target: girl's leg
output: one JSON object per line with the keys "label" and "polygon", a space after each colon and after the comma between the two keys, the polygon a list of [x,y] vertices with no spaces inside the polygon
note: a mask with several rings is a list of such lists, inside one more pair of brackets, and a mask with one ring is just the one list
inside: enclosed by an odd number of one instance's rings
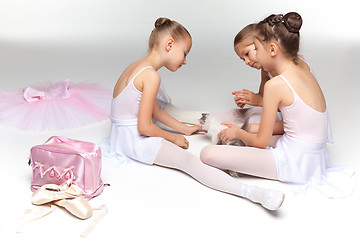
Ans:
{"label": "girl's leg", "polygon": [[281,205],[284,198],[284,194],[278,191],[251,186],[241,183],[239,180],[232,177],[220,170],[205,164],[196,156],[188,152],[169,142],[164,140],[154,163],[154,164],[180,170],[188,174],[201,183],[213,189],[232,194],[249,199],[254,202],[259,203],[269,210],[277,210]]}
{"label": "girl's leg", "polygon": [[202,149],[200,156],[201,161],[211,166],[221,169],[226,170],[230,170],[241,173],[275,180],[278,179],[276,166],[275,161],[271,152],[269,149],[261,149],[250,147],[241,147],[225,145],[208,145]]}

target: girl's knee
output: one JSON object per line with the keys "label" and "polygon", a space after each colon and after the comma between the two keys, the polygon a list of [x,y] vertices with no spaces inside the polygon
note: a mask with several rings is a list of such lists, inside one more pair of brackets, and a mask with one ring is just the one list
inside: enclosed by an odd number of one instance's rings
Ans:
{"label": "girl's knee", "polygon": [[213,150],[215,150],[213,146],[209,145],[207,146],[206,146],[201,150],[200,155],[200,159],[203,163],[207,164],[211,163],[213,157],[215,153],[215,151]]}

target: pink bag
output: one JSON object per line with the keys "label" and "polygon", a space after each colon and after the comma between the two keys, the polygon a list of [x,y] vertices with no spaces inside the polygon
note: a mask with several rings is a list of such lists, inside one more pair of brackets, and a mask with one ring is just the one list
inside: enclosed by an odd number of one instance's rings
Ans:
{"label": "pink bag", "polygon": [[31,154],[30,159],[33,172],[31,183],[31,188],[33,192],[45,184],[54,184],[59,185],[68,180],[68,179],[72,179],[74,184],[83,189],[84,192],[83,197],[90,199],[102,193],[104,186],[100,176],[101,172],[101,149],[97,145],[93,143],[75,140],[60,136],[62,137],[53,136],[47,140],[44,144],[35,146],[31,148]]}

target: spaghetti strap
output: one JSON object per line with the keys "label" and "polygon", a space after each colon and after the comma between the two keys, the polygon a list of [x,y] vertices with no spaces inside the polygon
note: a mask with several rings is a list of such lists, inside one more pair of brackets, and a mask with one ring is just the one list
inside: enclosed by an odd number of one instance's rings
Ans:
{"label": "spaghetti strap", "polygon": [[298,95],[296,93],[288,81],[284,76],[280,75],[279,75],[286,83],[289,87],[295,96],[296,95]]}
{"label": "spaghetti strap", "polygon": [[143,68],[135,74],[132,78],[127,84],[121,92],[120,93],[119,92],[117,96],[112,98],[114,100],[118,98],[122,93],[123,95],[124,89],[125,91],[128,87],[129,89],[129,86],[133,86],[138,92],[139,90],[135,88],[137,87],[135,87],[133,82],[136,77],[143,71],[146,69],[150,68],[154,68],[151,66],[147,66]]}
{"label": "spaghetti strap", "polygon": [[139,72],[135,74],[133,78],[132,78],[130,82],[134,82],[133,81],[142,71],[146,69],[153,68],[152,66],[147,66],[143,68],[139,71]]}

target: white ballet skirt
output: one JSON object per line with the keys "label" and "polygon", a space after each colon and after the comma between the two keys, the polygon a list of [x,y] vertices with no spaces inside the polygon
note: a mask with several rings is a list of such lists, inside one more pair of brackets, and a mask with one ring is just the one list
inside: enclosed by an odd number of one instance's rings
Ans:
{"label": "white ballet skirt", "polygon": [[[163,138],[159,137],[150,137],[141,135],[138,131],[138,114],[142,93],[135,86],[133,82],[136,77],[143,71],[153,67],[149,66],[143,68],[138,72],[135,75],[118,96],[112,99],[111,106],[111,113],[110,117],[111,123],[111,128],[110,137],[103,139],[99,144],[102,150],[102,156],[106,161],[115,166],[119,166],[124,163],[133,160],[147,164],[153,164],[160,148]],[[171,101],[164,88],[161,84],[156,98],[160,107],[164,108],[166,104],[170,103]]]}
{"label": "white ballet skirt", "polygon": [[[99,144],[102,150],[102,158],[113,166],[118,167],[123,164],[133,160],[147,164],[153,164],[160,147],[163,138],[157,137],[148,137],[140,135],[137,128],[137,118],[124,120],[125,119],[118,119],[114,118],[110,115],[109,117],[111,121],[111,130],[110,137],[103,139]],[[171,99],[167,93],[161,82],[156,99],[160,108],[164,109],[167,103],[171,103]]]}
{"label": "white ballet skirt", "polygon": [[104,160],[117,167],[124,163],[128,162],[129,160],[133,160],[147,164],[153,164],[160,148],[163,138],[159,137],[150,137],[144,136],[139,134],[137,126],[137,118],[133,119],[117,119],[110,116],[111,124],[112,122],[110,137],[106,138],[101,141],[99,145],[102,150],[102,156]]}
{"label": "white ballet skirt", "polygon": [[13,92],[0,92],[0,124],[12,127],[26,131],[47,131],[71,129],[95,123],[107,119],[110,112],[110,105],[112,97],[112,91],[101,87],[96,84],[81,83],[71,86],[71,80],[67,79],[54,84],[50,83],[45,83],[32,87],[28,87],[19,91]]}
{"label": "white ballet skirt", "polygon": [[356,188],[356,175],[353,169],[344,165],[334,165],[330,163],[330,157],[327,148],[327,143],[332,143],[330,121],[328,131],[329,133],[327,141],[318,143],[303,141],[289,136],[285,133],[277,142],[275,148],[270,148],[275,160],[279,181],[285,182],[293,184],[295,193],[304,193],[310,189],[314,189],[319,192],[330,198],[341,198],[349,196],[353,193]]}

